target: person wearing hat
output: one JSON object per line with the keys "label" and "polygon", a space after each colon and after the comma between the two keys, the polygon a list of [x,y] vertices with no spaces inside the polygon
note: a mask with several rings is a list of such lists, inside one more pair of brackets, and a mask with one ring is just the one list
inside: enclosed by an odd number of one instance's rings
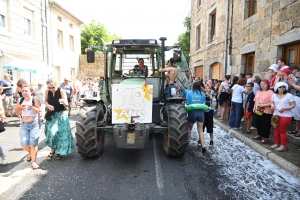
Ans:
{"label": "person wearing hat", "polygon": [[256,120],[257,136],[253,137],[253,139],[258,140],[263,144],[269,143],[268,142],[270,134],[271,124],[271,119],[273,114],[273,110],[271,108],[271,104],[273,93],[273,91],[269,89],[269,84],[270,84],[268,79],[263,79],[260,84],[260,89],[255,95],[254,100],[255,102],[253,112],[257,114],[255,118]]}
{"label": "person wearing hat", "polygon": [[175,80],[178,74],[178,71],[174,65],[174,61],[173,58],[169,58],[171,59],[167,62],[167,67],[165,68],[161,68],[160,67],[159,72],[167,72],[167,75],[165,76],[169,76],[169,82],[166,86],[165,90],[166,98],[168,98],[172,97],[171,95],[171,91],[173,87],[175,90]]}
{"label": "person wearing hat", "polygon": [[270,85],[270,89],[271,89],[273,90],[275,85],[275,81],[277,76],[277,74],[279,67],[277,64],[273,64],[269,67],[271,75],[269,79]]}
{"label": "person wearing hat", "polygon": [[6,116],[9,117],[13,117],[12,113],[13,105],[13,95],[14,93],[12,88],[13,84],[10,79],[11,75],[9,74],[4,74],[4,79],[0,81],[0,86],[4,87],[3,88],[3,93],[1,93],[6,95],[5,100],[3,103],[4,108],[6,112]]}
{"label": "person wearing hat", "polygon": [[292,120],[293,114],[292,115],[292,110],[295,106],[295,100],[293,95],[287,92],[288,88],[288,84],[284,82],[277,82],[274,88],[275,94],[272,95],[271,108],[273,111],[274,109],[274,115],[275,115],[279,116],[279,120],[278,124],[274,129],[274,136],[275,144],[270,147],[271,149],[275,149],[277,151],[282,151],[286,150],[287,140],[288,142],[288,137],[286,131]]}
{"label": "person wearing hat", "polygon": [[287,83],[287,79],[288,79],[291,72],[292,71],[288,68],[283,68],[279,70],[276,77],[275,84],[275,85],[279,82],[283,82]]}

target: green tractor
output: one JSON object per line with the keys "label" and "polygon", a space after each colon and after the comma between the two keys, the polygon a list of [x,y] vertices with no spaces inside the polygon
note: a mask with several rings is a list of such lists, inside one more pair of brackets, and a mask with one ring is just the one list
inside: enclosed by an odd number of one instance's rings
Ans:
{"label": "green tractor", "polygon": [[[107,44],[102,40],[103,46],[92,46],[88,48],[87,55],[88,64],[95,62],[95,55],[93,49],[103,51],[104,57],[104,77],[103,86],[100,90],[100,97],[87,97],[81,100],[80,110],[77,116],[76,129],[76,144],[78,148],[78,152],[83,157],[99,157],[103,151],[106,133],[112,133],[117,148],[122,149],[142,149],[148,141],[150,133],[159,133],[163,134],[163,148],[167,156],[181,157],[185,154],[188,144],[187,117],[184,102],[184,98],[175,96],[167,99],[165,97],[165,73],[158,73],[160,67],[165,68],[165,51],[170,53],[176,63],[174,64],[178,70],[178,74],[176,81],[183,92],[191,89],[191,83],[192,83],[190,70],[185,58],[179,46],[165,46],[165,42],[166,38],[162,37],[160,46],[155,39],[127,39],[113,40],[111,44]],[[142,57],[148,68],[148,74],[138,73],[134,67]]]}

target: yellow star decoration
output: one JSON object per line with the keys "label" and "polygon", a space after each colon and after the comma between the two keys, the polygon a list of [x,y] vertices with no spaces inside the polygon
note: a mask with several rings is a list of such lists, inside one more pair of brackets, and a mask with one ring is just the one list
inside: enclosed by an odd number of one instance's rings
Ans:
{"label": "yellow star decoration", "polygon": [[[122,118],[124,118],[127,122],[129,120],[127,116],[123,113],[121,114],[122,111],[123,112],[127,112],[127,110],[114,109],[114,111],[118,114],[116,120],[118,120]],[[121,115],[120,117],[120,113]]]}
{"label": "yellow star decoration", "polygon": [[152,88],[146,84],[144,84],[143,83],[142,88],[145,92],[145,97],[149,102],[150,100],[150,94],[154,94],[152,93],[153,89],[154,88]]}

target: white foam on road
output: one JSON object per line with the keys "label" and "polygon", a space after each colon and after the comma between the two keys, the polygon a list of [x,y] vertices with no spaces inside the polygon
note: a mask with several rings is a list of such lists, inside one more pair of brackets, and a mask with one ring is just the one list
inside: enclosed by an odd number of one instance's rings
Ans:
{"label": "white foam on road", "polygon": [[[300,199],[300,180],[285,170],[282,169],[271,161],[266,157],[259,154],[238,140],[232,137],[230,133],[223,131],[219,126],[215,126],[214,131],[214,148],[212,149],[207,148],[208,150],[207,154],[202,154],[200,150],[195,152],[196,156],[207,164],[217,166],[222,177],[218,178],[220,183],[218,188],[225,193],[229,192],[234,195],[234,198],[241,199]],[[198,135],[196,131],[196,126],[193,127],[192,135],[189,146],[197,147]],[[205,140],[206,146],[208,146],[209,140],[209,134],[205,133]],[[232,191],[237,191],[233,193]]]}
{"label": "white foam on road", "polygon": [[160,195],[162,196],[163,194],[164,183],[163,182],[163,177],[162,173],[161,164],[159,157],[157,153],[157,147],[155,138],[153,137],[154,156],[155,160],[156,177],[158,190]]}

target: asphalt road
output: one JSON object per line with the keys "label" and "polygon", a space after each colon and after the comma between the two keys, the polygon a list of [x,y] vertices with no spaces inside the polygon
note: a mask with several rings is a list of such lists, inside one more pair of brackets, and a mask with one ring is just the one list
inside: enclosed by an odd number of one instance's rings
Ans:
{"label": "asphalt road", "polygon": [[[9,128],[7,132],[0,135],[1,146],[5,140],[4,148],[9,154],[10,164],[6,166],[0,166],[0,199],[105,199],[204,199],[258,199],[260,194],[264,194],[270,199],[275,199],[281,196],[288,198],[299,194],[296,189],[300,187],[298,182],[289,183],[281,177],[285,172],[274,173],[263,171],[259,173],[271,174],[271,177],[264,175],[259,176],[254,172],[261,168],[260,162],[266,162],[255,152],[241,144],[235,145],[236,141],[228,135],[216,134],[215,149],[209,149],[204,156],[196,145],[197,137],[194,133],[186,154],[183,158],[178,159],[166,157],[162,147],[162,135],[151,134],[149,141],[143,150],[118,150],[113,143],[113,138],[111,134],[106,135],[104,152],[99,158],[93,159],[82,158],[75,148],[73,153],[58,161],[54,158],[51,162],[45,160],[50,149],[44,145],[44,134],[42,133],[39,146],[38,160],[41,169],[31,170],[29,163],[25,161],[26,153],[19,147],[18,128]],[[244,157],[240,152],[247,152],[246,161],[240,158]],[[74,126],[75,115],[71,119],[71,125]],[[283,194],[277,194],[282,190],[287,192]],[[249,159],[253,157],[254,161]]]}

